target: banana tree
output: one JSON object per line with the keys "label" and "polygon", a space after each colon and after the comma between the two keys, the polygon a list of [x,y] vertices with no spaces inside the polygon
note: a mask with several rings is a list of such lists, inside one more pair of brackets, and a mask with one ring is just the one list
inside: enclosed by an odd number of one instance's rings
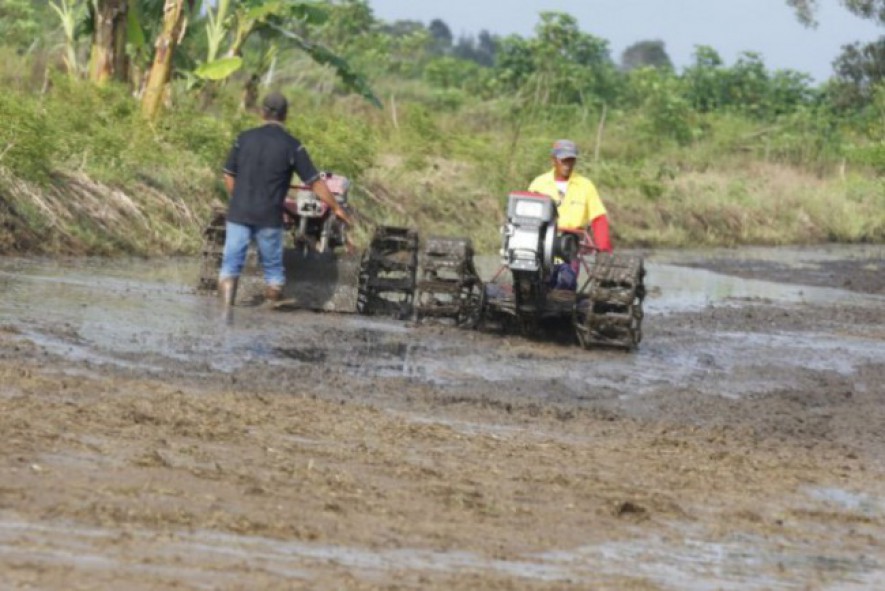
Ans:
{"label": "banana tree", "polygon": [[153,62],[149,72],[142,96],[141,111],[147,118],[154,119],[159,114],[167,84],[171,77],[172,69],[172,59],[177,46],[185,31],[188,15],[193,10],[194,0],[165,0],[163,12],[163,22],[162,27],[156,39]]}
{"label": "banana tree", "polygon": [[64,45],[63,60],[69,76],[73,78],[78,77],[80,70],[77,55],[77,26],[83,16],[85,5],[83,0],[57,0],[50,3],[51,8],[55,11],[61,23],[64,36]]}
{"label": "banana tree", "polygon": [[128,61],[126,53],[127,31],[129,0],[91,0],[91,8],[93,15],[92,43],[90,55],[89,76],[92,81],[98,84],[103,84],[112,78],[117,80],[124,81],[128,80]]}
{"label": "banana tree", "polygon": [[284,37],[290,40],[299,48],[306,53],[317,63],[332,67],[337,75],[347,87],[354,91],[378,108],[383,108],[381,102],[371,89],[367,81],[352,68],[347,61],[324,46],[310,42],[293,32],[284,29],[271,23],[270,27]]}
{"label": "banana tree", "polygon": [[[50,0],[48,4],[58,17],[64,37],[62,58],[68,73],[71,77],[85,76],[96,84],[103,84],[112,78],[124,82],[132,80],[137,88],[140,76],[150,59],[146,34],[159,27],[149,26],[146,30],[142,23],[152,24],[161,20],[164,0]],[[85,36],[91,36],[89,62],[82,67],[78,59],[78,40]]]}
{"label": "banana tree", "polygon": [[[282,42],[286,41],[308,54],[317,63],[330,66],[347,86],[380,108],[381,104],[364,79],[355,72],[345,60],[323,46],[310,42],[286,26],[297,22],[303,25],[319,25],[326,21],[329,15],[323,6],[310,2],[297,2],[281,0],[219,0],[215,11],[207,10],[207,29],[208,49],[206,62],[196,69],[193,75],[202,80],[215,82],[225,80],[244,67],[243,48],[250,37],[258,32],[266,42],[258,62],[258,67],[247,84],[246,95],[253,96],[255,82],[272,67],[275,61]],[[229,44],[223,56],[218,58],[223,40],[228,40]]]}
{"label": "banana tree", "polygon": [[151,35],[156,32],[162,16],[163,0],[129,0],[130,4],[127,13],[127,19],[125,53],[130,81],[135,89],[140,90],[145,73],[150,66],[152,57],[150,43]]}

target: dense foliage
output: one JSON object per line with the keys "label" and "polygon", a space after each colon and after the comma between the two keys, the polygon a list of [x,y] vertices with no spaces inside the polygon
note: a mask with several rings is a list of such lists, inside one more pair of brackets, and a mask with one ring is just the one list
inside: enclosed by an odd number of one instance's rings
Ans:
{"label": "dense foliage", "polygon": [[[302,2],[275,0],[222,0],[206,4],[181,0],[7,0],[0,7],[0,173],[0,221],[15,229],[38,224],[43,210],[33,197],[37,186],[54,187],[74,172],[137,197],[145,186],[176,197],[197,220],[214,200],[224,200],[216,172],[235,133],[257,122],[253,106],[266,88],[282,88],[293,102],[291,125],[321,165],[356,178],[366,233],[372,221],[417,224],[430,231],[456,231],[476,236],[481,247],[494,248],[500,199],[546,168],[549,142],[564,135],[576,139],[583,151],[582,167],[600,186],[613,214],[616,239],[632,244],[722,244],[824,240],[882,240],[885,236],[885,192],[877,176],[885,167],[885,54],[879,44],[849,46],[834,64],[833,79],[819,86],[804,72],[767,69],[762,56],[747,52],[728,65],[713,47],[697,46],[692,63],[678,72],[660,41],[639,40],[615,60],[605,39],[581,30],[572,15],[541,12],[533,35],[500,37],[488,31],[455,39],[446,22],[380,21],[365,0]],[[143,108],[167,25],[175,32],[169,72],[161,76],[159,111]],[[200,237],[182,230],[172,243],[155,242],[160,251],[194,248]],[[815,2],[791,2],[811,18]],[[171,5],[181,8],[182,20],[168,23]],[[32,184],[28,190],[13,190],[11,178]],[[854,10],[872,10],[876,3],[854,2]],[[52,223],[81,225],[58,214]],[[145,252],[147,240],[125,248]]]}

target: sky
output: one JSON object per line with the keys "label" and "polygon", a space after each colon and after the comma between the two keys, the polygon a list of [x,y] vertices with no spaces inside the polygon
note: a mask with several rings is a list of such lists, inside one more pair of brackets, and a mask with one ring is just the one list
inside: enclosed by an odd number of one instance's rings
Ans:
{"label": "sky", "polygon": [[819,0],[818,27],[813,29],[800,24],[784,0],[420,0],[368,0],[376,18],[388,21],[405,19],[421,21],[425,24],[438,17],[448,25],[456,39],[462,35],[475,35],[484,29],[496,35],[517,34],[524,37],[532,37],[542,11],[564,12],[576,18],[581,30],[608,41],[612,57],[618,63],[624,49],[639,41],[660,39],[678,71],[691,64],[695,46],[704,45],[714,48],[730,67],[744,51],[758,52],[768,70],[791,69],[811,75],[816,82],[823,82],[832,75],[832,63],[841,52],[841,46],[858,41],[870,42],[885,34],[885,28],[851,14],[835,0]]}

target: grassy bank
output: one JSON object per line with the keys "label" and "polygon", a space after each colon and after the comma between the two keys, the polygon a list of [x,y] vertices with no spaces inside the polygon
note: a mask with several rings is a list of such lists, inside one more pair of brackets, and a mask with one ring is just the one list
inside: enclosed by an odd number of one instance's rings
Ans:
{"label": "grassy bank", "polygon": [[[387,100],[383,111],[354,98],[287,88],[293,105],[289,126],[307,145],[319,166],[351,176],[356,182],[353,200],[361,222],[357,239],[364,243],[376,223],[416,226],[423,234],[472,235],[479,249],[488,252],[498,248],[498,228],[507,191],[524,187],[548,166],[547,146],[557,137],[573,137],[584,151],[578,168],[595,180],[610,211],[616,246],[680,246],[885,241],[885,184],[871,171],[852,165],[844,167],[838,154],[827,154],[809,121],[787,121],[775,132],[738,118],[719,116],[698,122],[699,135],[687,145],[656,136],[637,113],[577,111],[564,108],[546,112],[526,111],[515,104],[457,100],[392,83],[380,86]],[[218,174],[234,134],[258,122],[256,116],[239,111],[234,91],[222,93],[207,112],[194,99],[175,95],[174,105],[156,125],[141,120],[135,102],[124,89],[112,86],[100,89],[59,76],[46,78],[22,59],[6,56],[0,79],[0,203],[0,252],[103,254],[189,254],[199,249],[201,228],[213,204],[226,200]]]}

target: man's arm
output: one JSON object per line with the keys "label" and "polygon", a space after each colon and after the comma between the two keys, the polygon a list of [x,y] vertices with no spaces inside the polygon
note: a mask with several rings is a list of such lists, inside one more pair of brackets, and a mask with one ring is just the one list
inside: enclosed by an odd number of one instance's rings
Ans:
{"label": "man's arm", "polygon": [[593,219],[590,224],[594,243],[599,250],[605,252],[612,252],[612,246],[610,238],[609,226],[606,214],[602,214]]}
{"label": "man's arm", "polygon": [[295,172],[301,180],[302,179],[319,198],[330,207],[334,214],[348,225],[353,226],[353,221],[339,203],[330,190],[312,162],[308,153],[304,146],[296,142],[292,163]]}
{"label": "man's arm", "polygon": [[588,178],[586,183],[585,204],[585,214],[589,220],[589,224],[595,246],[601,251],[606,252],[612,252],[612,245],[610,236],[610,232],[606,209],[593,183]]}
{"label": "man's arm", "polygon": [[334,195],[330,191],[324,180],[320,177],[310,184],[310,188],[320,199],[330,207],[334,214],[342,220],[346,225],[353,226],[353,221],[351,218],[338,202]]}
{"label": "man's arm", "polygon": [[223,178],[229,197],[232,197],[234,189],[236,176],[238,168],[239,136],[234,143],[229,153],[223,169]]}

